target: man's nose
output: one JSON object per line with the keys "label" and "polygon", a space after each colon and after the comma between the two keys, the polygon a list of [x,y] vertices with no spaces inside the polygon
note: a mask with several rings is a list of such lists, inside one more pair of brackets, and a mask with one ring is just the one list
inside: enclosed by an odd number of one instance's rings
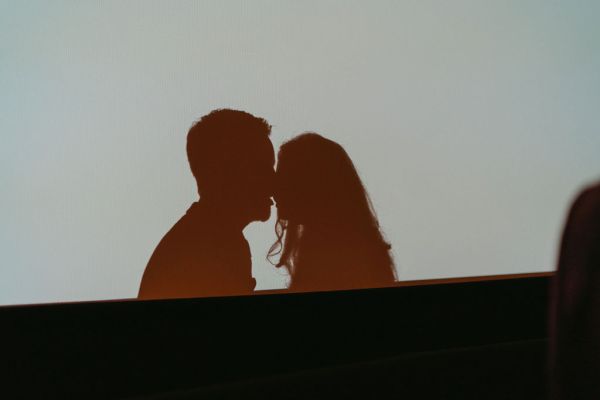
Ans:
{"label": "man's nose", "polygon": [[270,173],[267,179],[266,184],[266,189],[271,197],[275,195],[276,187],[276,185],[275,172],[273,171],[274,172]]}

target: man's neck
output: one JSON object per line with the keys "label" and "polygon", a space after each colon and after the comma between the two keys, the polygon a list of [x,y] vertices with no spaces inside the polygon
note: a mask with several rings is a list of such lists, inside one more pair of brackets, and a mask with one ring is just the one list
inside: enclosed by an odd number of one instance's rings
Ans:
{"label": "man's neck", "polygon": [[219,222],[224,228],[241,233],[250,222],[237,209],[223,202],[217,201],[215,199],[205,198],[201,198],[196,203],[212,216],[220,221]]}

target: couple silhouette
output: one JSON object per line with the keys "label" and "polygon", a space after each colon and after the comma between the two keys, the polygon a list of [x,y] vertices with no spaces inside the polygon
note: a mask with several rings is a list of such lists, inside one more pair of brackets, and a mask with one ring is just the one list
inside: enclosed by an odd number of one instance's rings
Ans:
{"label": "couple silhouette", "polygon": [[162,239],[154,251],[143,274],[138,295],[140,299],[180,298],[252,294],[256,285],[252,272],[251,253],[242,231],[251,222],[269,220],[275,199],[277,211],[276,240],[268,252],[268,258],[277,267],[286,269],[290,277],[288,289],[292,291],[315,291],[387,286],[395,282],[395,271],[389,245],[384,239],[368,195],[351,160],[342,146],[315,133],[304,133],[283,144],[279,150],[275,169],[275,152],[269,138],[271,127],[265,120],[243,111],[220,109],[207,114],[192,126],[187,135],[187,155],[200,197]]}

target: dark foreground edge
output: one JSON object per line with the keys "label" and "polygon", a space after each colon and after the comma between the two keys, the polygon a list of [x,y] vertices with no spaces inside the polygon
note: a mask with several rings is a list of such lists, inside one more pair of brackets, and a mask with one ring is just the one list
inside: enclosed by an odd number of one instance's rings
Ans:
{"label": "dark foreground edge", "polygon": [[479,279],[365,290],[293,294],[267,294],[259,296],[149,301],[78,303],[0,308],[4,369],[2,376],[4,393],[17,393],[10,398],[98,398],[107,399],[152,397],[165,393],[223,393],[247,392],[261,382],[272,389],[294,387],[305,390],[301,382],[355,382],[359,375],[368,380],[383,375],[398,388],[425,376],[447,385],[450,380],[465,379],[465,387],[477,385],[485,392],[482,376],[470,382],[478,374],[513,373],[513,382],[504,380],[508,389],[518,381],[541,396],[545,364],[546,322],[549,276],[543,275],[510,279]]}

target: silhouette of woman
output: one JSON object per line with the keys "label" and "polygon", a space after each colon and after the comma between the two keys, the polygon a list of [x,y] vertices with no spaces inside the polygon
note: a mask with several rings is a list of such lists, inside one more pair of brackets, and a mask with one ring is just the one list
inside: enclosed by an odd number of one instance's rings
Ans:
{"label": "silhouette of woman", "polygon": [[269,260],[279,254],[279,261],[273,264],[277,267],[285,267],[290,275],[289,289],[293,291],[310,291],[380,287],[391,285],[395,280],[395,268],[390,252],[391,246],[384,240],[374,211],[368,195],[350,158],[342,146],[315,133],[304,133],[283,144],[279,151],[274,198],[277,206],[278,218],[276,225],[277,240],[269,251]]}

